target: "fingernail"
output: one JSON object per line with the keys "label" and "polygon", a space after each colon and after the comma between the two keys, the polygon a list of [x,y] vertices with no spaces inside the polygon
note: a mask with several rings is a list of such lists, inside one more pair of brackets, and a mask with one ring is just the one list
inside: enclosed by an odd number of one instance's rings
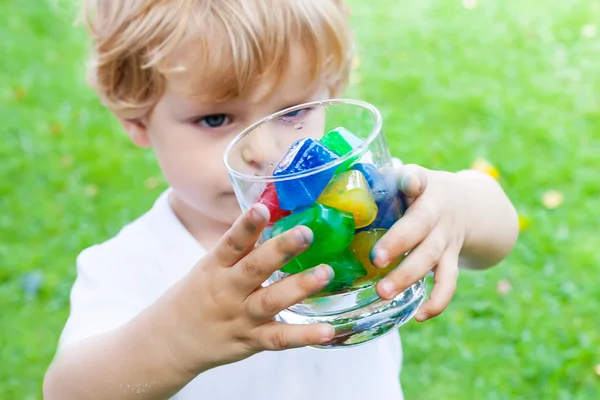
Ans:
{"label": "fingernail", "polygon": [[268,208],[263,204],[262,203],[258,203],[253,206],[253,219],[257,222],[261,222],[267,220],[270,216]]}
{"label": "fingernail", "polygon": [[327,324],[319,327],[319,331],[322,343],[326,343],[332,340],[335,335],[335,331],[333,327],[333,326]]}
{"label": "fingernail", "polygon": [[390,281],[384,281],[380,282],[381,290],[386,297],[390,297],[394,295],[395,289],[395,285]]}
{"label": "fingernail", "polygon": [[425,321],[431,317],[425,313],[420,313],[415,316],[415,320],[419,321],[417,322],[421,322]]}
{"label": "fingernail", "polygon": [[295,228],[294,231],[294,238],[297,242],[298,244],[302,245],[307,244],[311,244],[313,240],[313,234],[311,230],[309,229],[303,229]]}
{"label": "fingernail", "polygon": [[313,274],[317,280],[318,280],[325,283],[325,282],[329,282],[333,279],[334,275],[334,270],[330,267],[325,265],[321,265],[314,269]]}
{"label": "fingernail", "polygon": [[374,246],[370,254],[371,261],[374,266],[381,268],[385,267],[388,264],[389,260],[389,255],[387,251],[388,250],[377,248],[377,246]]}

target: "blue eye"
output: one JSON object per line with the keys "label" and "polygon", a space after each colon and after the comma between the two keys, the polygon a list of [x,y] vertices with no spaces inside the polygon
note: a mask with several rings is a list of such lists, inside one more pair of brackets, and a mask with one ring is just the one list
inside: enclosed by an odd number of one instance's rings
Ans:
{"label": "blue eye", "polygon": [[288,119],[292,119],[304,116],[313,109],[309,107],[310,108],[306,108],[288,112],[280,117],[283,120]]}
{"label": "blue eye", "polygon": [[307,111],[305,110],[307,109],[302,109],[298,110],[292,111],[283,115],[282,117],[286,117],[291,118],[296,117],[303,112]]}
{"label": "blue eye", "polygon": [[224,114],[215,114],[213,115],[209,115],[201,118],[197,121],[202,125],[209,128],[217,128],[225,125],[230,122],[230,118]]}

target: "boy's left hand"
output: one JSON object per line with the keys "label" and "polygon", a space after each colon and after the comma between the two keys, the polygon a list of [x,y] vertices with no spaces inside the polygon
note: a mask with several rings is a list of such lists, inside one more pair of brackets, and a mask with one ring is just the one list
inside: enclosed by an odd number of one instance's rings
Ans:
{"label": "boy's left hand", "polygon": [[383,268],[391,261],[411,250],[407,257],[377,285],[377,291],[380,297],[387,300],[391,299],[418,281],[433,270],[435,283],[428,300],[423,303],[414,319],[421,322],[438,315],[446,308],[454,294],[458,277],[458,259],[467,231],[466,204],[461,186],[453,173],[429,170],[416,165],[404,165],[395,167],[400,190],[406,195],[408,208],[405,214],[374,247],[372,252],[373,264],[377,267]]}

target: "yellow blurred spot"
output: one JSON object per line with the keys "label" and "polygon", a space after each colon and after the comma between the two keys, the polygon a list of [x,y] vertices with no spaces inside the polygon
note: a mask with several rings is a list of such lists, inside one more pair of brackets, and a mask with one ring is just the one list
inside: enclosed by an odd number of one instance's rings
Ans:
{"label": "yellow blurred spot", "polygon": [[84,189],[84,195],[87,197],[93,197],[97,195],[98,193],[98,189],[97,185],[91,184],[89,185],[87,185]]}
{"label": "yellow blurred spot", "polygon": [[352,65],[352,69],[358,69],[360,65],[360,57],[359,59],[358,55],[355,55],[353,59]]}
{"label": "yellow blurred spot", "polygon": [[478,158],[472,163],[471,168],[471,169],[479,171],[487,174],[493,178],[497,180],[500,176],[498,169],[486,160],[482,158]]}
{"label": "yellow blurred spot", "polygon": [[61,124],[57,122],[53,122],[51,125],[51,131],[54,135],[58,135],[63,132],[63,128]]}
{"label": "yellow blurred spot", "polygon": [[477,7],[477,0],[463,0],[462,3],[464,8],[469,10],[474,8]]}
{"label": "yellow blurred spot", "polygon": [[149,190],[155,189],[159,185],[160,181],[157,177],[148,177],[145,181],[145,187]]}
{"label": "yellow blurred spot", "polygon": [[16,100],[21,100],[26,97],[26,90],[21,87],[19,87],[14,90],[14,96]]}
{"label": "yellow blurred spot", "polygon": [[561,192],[557,190],[550,190],[543,194],[542,201],[543,205],[548,209],[554,209],[560,206],[563,202],[563,196]]}
{"label": "yellow blurred spot", "polygon": [[596,36],[597,34],[597,30],[596,26],[592,24],[584,25],[581,29],[581,36],[587,38],[592,38]]}
{"label": "yellow blurred spot", "polygon": [[60,161],[61,167],[66,168],[70,167],[73,163],[73,159],[71,156],[67,155],[62,157],[61,157]]}
{"label": "yellow blurred spot", "polygon": [[510,281],[506,279],[504,279],[497,282],[497,291],[500,295],[504,296],[511,292],[512,290],[512,285]]}
{"label": "yellow blurred spot", "polygon": [[598,376],[600,376],[600,364],[597,364],[594,369],[595,374]]}
{"label": "yellow blurred spot", "polygon": [[360,73],[358,71],[354,71],[350,76],[350,83],[351,85],[360,84],[362,80]]}
{"label": "yellow blurred spot", "polygon": [[352,61],[352,65],[350,77],[350,84],[353,85],[358,84],[362,81],[361,76],[359,69],[360,65],[360,60],[358,56],[359,55],[354,55],[354,57]]}
{"label": "yellow blurred spot", "polygon": [[519,215],[518,224],[519,222],[519,230],[522,231],[526,230],[526,229],[530,228],[531,224],[531,221],[529,217],[521,215]]}

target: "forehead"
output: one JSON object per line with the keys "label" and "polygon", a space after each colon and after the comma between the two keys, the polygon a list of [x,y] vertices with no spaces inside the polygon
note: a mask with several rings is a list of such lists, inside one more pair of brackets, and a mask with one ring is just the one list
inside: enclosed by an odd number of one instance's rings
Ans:
{"label": "forehead", "polygon": [[324,74],[314,75],[313,71],[308,66],[304,56],[305,52],[300,45],[291,47],[284,60],[265,71],[257,69],[240,72],[231,64],[215,62],[220,58],[216,57],[203,63],[198,62],[198,56],[192,44],[188,44],[177,51],[170,59],[170,64],[174,66],[165,76],[167,83],[167,91],[182,97],[203,103],[225,102],[235,100],[243,100],[252,104],[256,104],[266,101],[271,97],[277,97],[284,101],[287,97],[291,100],[319,91],[327,86]]}

